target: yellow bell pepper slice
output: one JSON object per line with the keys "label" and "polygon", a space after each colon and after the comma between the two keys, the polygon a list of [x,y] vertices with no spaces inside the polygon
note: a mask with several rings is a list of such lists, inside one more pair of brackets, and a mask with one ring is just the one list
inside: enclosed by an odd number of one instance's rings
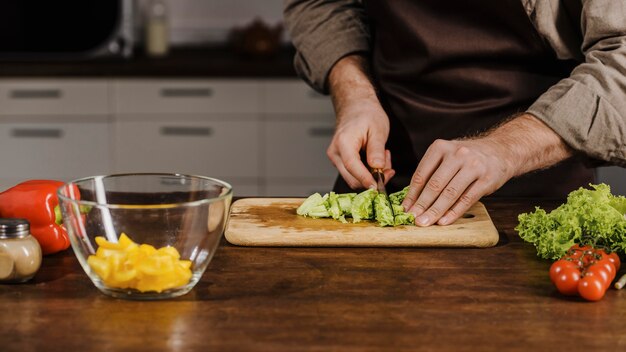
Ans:
{"label": "yellow bell pepper slice", "polygon": [[96,242],[99,246],[95,255],[91,255],[88,259],[88,263],[91,268],[103,281],[107,286],[121,288],[133,288],[143,292],[152,291],[161,292],[165,290],[186,285],[190,280],[192,276],[191,268],[192,262],[188,260],[181,260],[179,251],[174,247],[168,246],[157,249],[153,245],[135,243],[126,234],[122,233],[119,238],[117,243],[113,243],[100,236],[96,237]]}

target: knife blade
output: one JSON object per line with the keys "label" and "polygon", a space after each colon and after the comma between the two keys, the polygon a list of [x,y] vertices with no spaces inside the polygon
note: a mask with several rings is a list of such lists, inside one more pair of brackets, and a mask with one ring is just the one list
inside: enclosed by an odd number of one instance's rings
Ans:
{"label": "knife blade", "polygon": [[376,182],[377,191],[385,196],[391,209],[392,214],[395,216],[395,212],[393,211],[393,207],[391,204],[385,185],[385,177],[383,171],[383,169],[377,168],[372,170],[372,175],[373,175]]}

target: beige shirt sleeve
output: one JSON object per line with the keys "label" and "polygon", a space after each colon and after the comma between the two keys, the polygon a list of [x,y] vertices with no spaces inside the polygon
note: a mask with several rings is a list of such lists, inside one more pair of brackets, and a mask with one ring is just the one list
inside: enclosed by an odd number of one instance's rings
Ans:
{"label": "beige shirt sleeve", "polygon": [[527,111],[542,120],[564,139],[566,143],[574,149],[591,157],[626,167],[626,2],[611,0],[582,0],[581,24],[583,39],[581,48],[585,60],[574,69],[569,77],[562,80],[545,92]]}
{"label": "beige shirt sleeve", "polygon": [[327,77],[332,67],[339,59],[350,54],[368,52],[370,36],[362,0],[341,0],[337,1],[323,0],[285,0],[284,13],[285,23],[297,52],[294,60],[296,72],[302,78],[318,92],[328,93]]}

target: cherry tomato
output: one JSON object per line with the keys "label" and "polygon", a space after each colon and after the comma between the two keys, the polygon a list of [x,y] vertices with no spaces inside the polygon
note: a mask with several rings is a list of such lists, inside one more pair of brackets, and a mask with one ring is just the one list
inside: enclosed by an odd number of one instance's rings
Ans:
{"label": "cherry tomato", "polygon": [[605,266],[593,265],[592,265],[585,271],[584,276],[585,277],[590,276],[599,278],[602,282],[605,290],[609,288],[611,284],[612,281],[610,273],[607,270]]}
{"label": "cherry tomato", "polygon": [[594,248],[590,245],[586,245],[582,246],[579,244],[575,244],[569,249],[572,250],[579,250],[584,251],[593,249]]}
{"label": "cherry tomato", "polygon": [[555,278],[554,283],[556,287],[559,292],[565,295],[576,295],[578,292],[578,284],[581,279],[581,273],[577,268],[567,267],[568,268],[563,268]]}
{"label": "cherry tomato", "polygon": [[592,301],[597,301],[601,299],[604,295],[606,291],[601,278],[597,276],[586,276],[580,280],[578,285],[577,290],[581,297],[587,300]]}
{"label": "cherry tomato", "polygon": [[556,261],[551,265],[549,273],[550,274],[550,278],[553,283],[555,283],[557,275],[564,269],[567,268],[579,269],[578,265],[574,262],[566,259],[561,259]]}
{"label": "cherry tomato", "polygon": [[567,252],[564,258],[578,259],[582,257],[584,251],[579,249],[574,249],[572,246]]}
{"label": "cherry tomato", "polygon": [[611,280],[612,282],[616,275],[616,271],[615,267],[608,258],[606,258],[598,261],[589,267],[591,268],[596,266],[600,266],[605,268],[610,275],[610,282]]}
{"label": "cherry tomato", "polygon": [[616,270],[616,272],[620,270],[621,264],[620,258],[616,252],[611,252],[613,253],[608,254],[608,258],[613,264]]}

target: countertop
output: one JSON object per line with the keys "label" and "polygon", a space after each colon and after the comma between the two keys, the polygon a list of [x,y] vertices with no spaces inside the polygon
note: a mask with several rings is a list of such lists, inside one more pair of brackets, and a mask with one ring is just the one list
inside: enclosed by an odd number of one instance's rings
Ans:
{"label": "countertop", "polygon": [[223,242],[199,284],[187,295],[171,300],[148,302],[114,299],[100,293],[91,283],[70,251],[46,257],[42,268],[32,282],[19,285],[0,285],[0,350],[5,351],[236,351],[247,350],[270,351],[400,351],[429,350],[472,351],[590,351],[625,350],[626,291],[609,290],[603,300],[593,303],[562,296],[555,291],[548,277],[549,262],[538,258],[533,247],[521,241],[514,230],[517,214],[531,210],[536,204],[552,209],[558,202],[518,200],[484,200],[500,235],[500,244],[490,249],[327,248],[250,248],[233,246]]}
{"label": "countertop", "polygon": [[212,47],[184,48],[175,48],[166,56],[158,58],[148,57],[137,49],[135,56],[128,59],[118,58],[71,60],[51,60],[9,61],[0,59],[0,78],[19,77],[79,78],[84,77],[106,78],[115,77],[178,77],[185,78],[218,77],[240,78],[295,77],[296,75],[293,64],[294,49],[290,46],[282,47],[275,55],[268,57],[251,57],[237,53],[228,46],[216,46]]}

